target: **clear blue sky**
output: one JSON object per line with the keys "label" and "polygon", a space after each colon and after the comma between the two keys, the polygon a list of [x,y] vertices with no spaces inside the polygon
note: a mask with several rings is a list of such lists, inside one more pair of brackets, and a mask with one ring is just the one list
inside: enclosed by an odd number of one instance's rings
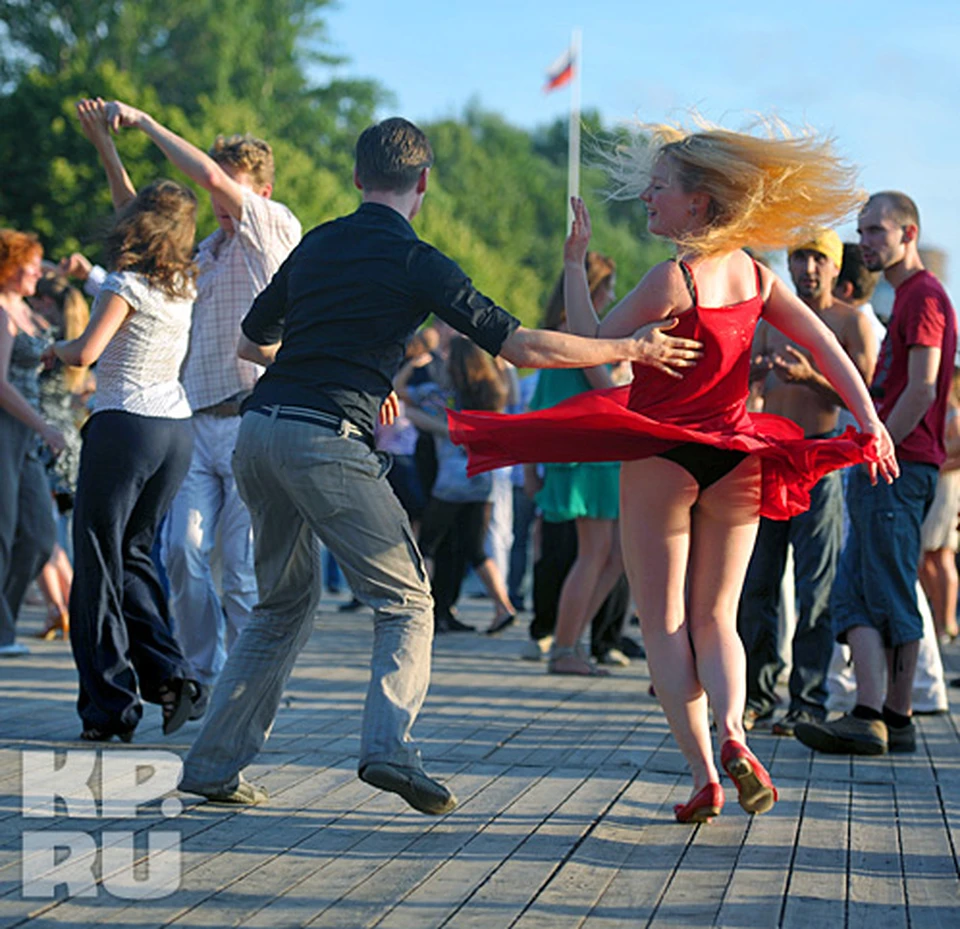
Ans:
{"label": "clear blue sky", "polygon": [[450,0],[341,0],[325,14],[334,49],[351,59],[338,75],[375,78],[396,95],[396,113],[421,121],[460,114],[471,99],[527,129],[567,114],[568,90],[542,94],[544,70],[565,49],[573,26],[583,29],[583,106],[600,110],[605,121],[682,119],[690,107],[731,128],[741,128],[754,113],[777,114],[792,125],[806,124],[835,135],[843,153],[862,168],[861,181],[865,189],[900,188],[918,200],[923,228],[922,241],[948,251],[954,293],[960,286],[960,1],[940,0],[894,3],[889,0],[750,4],[700,1],[648,4],[630,0],[487,0],[481,4]]}

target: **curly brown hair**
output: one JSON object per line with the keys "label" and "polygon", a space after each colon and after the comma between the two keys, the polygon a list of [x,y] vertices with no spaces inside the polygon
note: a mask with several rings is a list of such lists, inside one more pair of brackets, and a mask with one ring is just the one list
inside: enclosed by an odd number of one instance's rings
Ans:
{"label": "curly brown hair", "polygon": [[0,285],[4,284],[21,268],[36,255],[42,256],[43,250],[38,238],[33,233],[24,233],[9,228],[0,230]]}
{"label": "curly brown hair", "polygon": [[196,272],[193,254],[196,223],[197,199],[191,190],[171,180],[162,179],[145,186],[119,214],[106,240],[107,263],[113,271],[129,270],[141,274],[170,298],[190,297]]}
{"label": "curly brown hair", "polygon": [[247,134],[243,135],[236,134],[229,136],[218,135],[209,152],[210,157],[220,165],[227,165],[248,175],[255,188],[261,189],[274,183],[275,168],[272,147],[265,141]]}

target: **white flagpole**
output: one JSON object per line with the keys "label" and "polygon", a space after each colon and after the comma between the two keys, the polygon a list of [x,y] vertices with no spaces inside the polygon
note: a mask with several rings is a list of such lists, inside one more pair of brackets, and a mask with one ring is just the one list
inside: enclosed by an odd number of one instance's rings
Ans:
{"label": "white flagpole", "polygon": [[571,52],[574,70],[571,92],[571,101],[568,138],[568,194],[567,203],[568,229],[572,226],[573,214],[569,198],[579,195],[580,151],[580,120],[581,98],[582,44],[580,28],[574,28],[571,37]]}

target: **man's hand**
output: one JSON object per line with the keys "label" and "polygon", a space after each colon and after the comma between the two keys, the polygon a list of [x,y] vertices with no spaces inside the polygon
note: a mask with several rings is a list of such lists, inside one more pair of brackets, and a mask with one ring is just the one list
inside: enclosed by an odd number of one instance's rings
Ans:
{"label": "man's hand", "polygon": [[110,133],[107,121],[105,105],[103,100],[99,98],[94,99],[86,98],[80,100],[76,105],[76,110],[79,118],[81,129],[89,141],[95,146],[99,147],[110,142]]}
{"label": "man's hand", "polygon": [[113,101],[105,105],[106,119],[110,129],[116,134],[122,128],[139,128],[146,117],[144,112],[136,108],[118,101]]}
{"label": "man's hand", "polygon": [[749,380],[751,384],[760,381],[764,380],[769,373],[773,368],[773,360],[769,354],[756,354],[751,361]]}
{"label": "man's hand", "polygon": [[786,383],[802,384],[817,380],[817,373],[806,356],[792,345],[784,345],[784,355],[779,354],[773,357],[772,367],[777,376]]}
{"label": "man's hand", "polygon": [[637,353],[633,359],[640,363],[651,366],[675,378],[682,378],[683,374],[678,370],[693,367],[703,355],[703,343],[694,340],[670,336],[664,333],[678,324],[678,319],[672,318],[649,323],[636,330],[632,336]]}
{"label": "man's hand", "polygon": [[580,266],[584,265],[591,235],[591,223],[588,211],[582,199],[578,197],[572,197],[573,221],[570,232],[564,244],[564,262]]}
{"label": "man's hand", "polygon": [[380,424],[385,426],[393,424],[400,415],[400,402],[396,391],[391,391],[382,403],[379,413],[379,420]]}
{"label": "man's hand", "polygon": [[85,256],[77,252],[75,252],[67,257],[62,258],[58,264],[57,269],[59,274],[82,281],[86,281],[92,268],[92,264]]}

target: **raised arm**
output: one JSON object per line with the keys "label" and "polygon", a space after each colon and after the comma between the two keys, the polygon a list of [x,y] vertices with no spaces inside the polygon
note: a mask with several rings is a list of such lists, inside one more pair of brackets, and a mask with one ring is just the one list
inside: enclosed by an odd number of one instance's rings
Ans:
{"label": "raised arm", "polygon": [[211,194],[216,202],[225,208],[234,219],[241,218],[244,187],[229,176],[220,165],[204,152],[159,123],[147,113],[118,101],[113,101],[106,105],[107,118],[111,129],[116,132],[121,128],[137,128],[146,134],[160,149],[172,164]]}
{"label": "raised arm", "polygon": [[586,258],[591,232],[589,213],[581,198],[572,198],[574,218],[570,233],[564,244],[564,303],[569,331],[582,336],[601,338],[621,338],[629,335],[645,324],[665,319],[673,313],[690,308],[692,302],[681,272],[674,262],[663,262],[652,268],[636,286],[600,320],[595,310],[589,289],[586,266]]}
{"label": "raised arm", "polygon": [[123,165],[109,130],[104,101],[97,99],[81,99],[76,106],[81,128],[84,134],[97,150],[106,174],[114,208],[118,211],[136,196],[136,190]]}
{"label": "raised arm", "polygon": [[862,431],[877,436],[879,464],[871,467],[871,476],[875,481],[877,466],[881,475],[890,483],[899,473],[893,443],[886,428],[880,420],[861,376],[833,333],[773,272],[761,267],[761,283],[764,300],[763,318],[789,338],[810,351],[817,366],[833,387],[845,405],[855,417]]}

